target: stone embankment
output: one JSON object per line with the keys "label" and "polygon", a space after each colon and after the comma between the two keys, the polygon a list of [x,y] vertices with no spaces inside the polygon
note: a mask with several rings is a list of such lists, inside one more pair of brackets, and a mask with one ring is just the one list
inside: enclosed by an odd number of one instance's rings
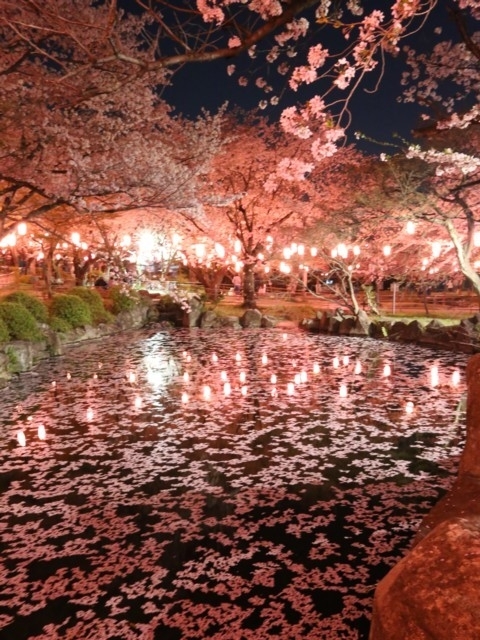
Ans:
{"label": "stone embankment", "polygon": [[54,331],[47,325],[40,325],[45,338],[37,342],[23,341],[8,342],[0,346],[0,387],[5,386],[14,374],[30,371],[40,361],[49,357],[63,355],[65,348],[90,340],[97,340],[121,332],[140,328],[146,324],[149,318],[149,308],[143,305],[134,309],[122,312],[115,318],[115,322],[110,324],[101,324],[97,326],[89,326],[73,329],[66,333],[58,333]]}
{"label": "stone embankment", "polygon": [[250,328],[273,328],[276,324],[276,319],[270,316],[262,314],[258,309],[247,309],[241,317],[233,316],[223,316],[218,314],[211,310],[205,310],[203,303],[200,298],[194,297],[189,300],[189,306],[188,311],[184,311],[177,320],[173,318],[174,324],[185,327],[190,328],[198,327],[208,329],[229,327],[233,329]]}
{"label": "stone embankment", "polygon": [[340,311],[325,311],[317,313],[316,318],[303,320],[300,327],[309,331],[345,336],[354,336],[369,337],[399,342],[412,342],[422,346],[453,350],[465,353],[475,353],[480,352],[480,313],[475,314],[471,318],[460,321],[457,325],[447,326],[437,320],[433,320],[425,326],[415,320],[408,323],[399,321],[381,321],[369,318],[366,313],[361,310],[357,316],[346,316]]}

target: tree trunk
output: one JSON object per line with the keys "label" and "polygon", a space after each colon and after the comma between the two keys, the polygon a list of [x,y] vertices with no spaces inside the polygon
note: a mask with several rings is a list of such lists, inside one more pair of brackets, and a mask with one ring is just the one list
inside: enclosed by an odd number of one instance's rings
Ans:
{"label": "tree trunk", "polygon": [[353,284],[351,275],[348,272],[347,277],[348,293],[350,297],[351,303],[352,308],[354,315],[358,315],[360,308],[356,297],[354,285]]}
{"label": "tree trunk", "polygon": [[219,269],[209,269],[198,266],[191,266],[190,268],[195,277],[203,286],[208,300],[212,302],[218,302],[221,296],[221,284],[228,270],[226,266]]}
{"label": "tree trunk", "polygon": [[256,307],[255,291],[254,268],[254,264],[250,263],[247,260],[244,265],[244,272],[243,293],[244,297],[243,306],[248,309],[255,309]]}
{"label": "tree trunk", "polygon": [[46,288],[48,298],[52,298],[53,294],[52,288],[53,274],[53,249],[49,249],[48,251],[44,252],[43,275],[44,280]]}
{"label": "tree trunk", "polygon": [[467,220],[469,228],[469,242],[464,246],[459,235],[450,219],[445,222],[445,226],[448,231],[456,252],[461,271],[463,274],[471,284],[477,296],[478,302],[480,307],[480,278],[475,268],[472,264],[470,259],[474,225],[474,221],[473,216],[467,216]]}

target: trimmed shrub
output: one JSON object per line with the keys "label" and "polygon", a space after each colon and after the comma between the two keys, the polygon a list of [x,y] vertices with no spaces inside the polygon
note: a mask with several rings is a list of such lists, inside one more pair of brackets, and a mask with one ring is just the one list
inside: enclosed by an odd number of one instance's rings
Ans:
{"label": "trimmed shrub", "polygon": [[86,302],[91,309],[103,309],[103,301],[101,296],[96,290],[89,288],[78,286],[73,288],[66,292],[67,295],[75,295],[79,297]]}
{"label": "trimmed shrub", "polygon": [[42,339],[42,334],[33,315],[21,304],[14,302],[0,302],[0,316],[7,327],[10,338],[14,340],[19,340],[36,341]]}
{"label": "trimmed shrub", "polygon": [[82,287],[75,287],[66,293],[69,295],[73,295],[77,296],[87,303],[90,309],[92,320],[95,325],[102,323],[110,323],[114,321],[114,316],[105,309],[105,308],[103,299],[99,292],[93,289]]}
{"label": "trimmed shrub", "polygon": [[3,319],[0,316],[0,343],[3,342],[8,342],[10,339],[10,334],[7,326]]}
{"label": "trimmed shrub", "polygon": [[92,324],[92,318],[90,309],[86,302],[76,295],[60,294],[53,297],[50,308],[50,313],[52,317],[57,317],[66,321],[70,326],[74,328],[87,325]]}
{"label": "trimmed shrub", "polygon": [[133,291],[124,289],[123,287],[117,286],[113,286],[108,291],[109,298],[112,300],[112,312],[115,314],[135,308],[140,303],[140,297]]}
{"label": "trimmed shrub", "polygon": [[65,333],[71,330],[72,326],[64,319],[60,317],[56,316],[52,316],[49,320],[49,325],[53,331],[60,333]]}
{"label": "trimmed shrub", "polygon": [[23,292],[18,291],[7,295],[3,299],[3,301],[19,303],[25,307],[33,316],[38,322],[44,323],[48,323],[48,308],[43,302],[33,295]]}

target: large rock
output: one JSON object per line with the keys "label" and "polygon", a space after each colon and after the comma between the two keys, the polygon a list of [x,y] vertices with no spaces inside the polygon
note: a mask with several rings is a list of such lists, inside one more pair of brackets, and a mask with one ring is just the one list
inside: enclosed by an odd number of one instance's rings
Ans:
{"label": "large rock", "polygon": [[275,317],[267,315],[262,315],[261,322],[261,327],[264,328],[272,328],[276,326],[277,324],[277,320]]}
{"label": "large rock", "polygon": [[375,594],[370,640],[471,640],[480,639],[480,354],[471,357],[467,367],[467,433],[465,447],[460,462],[458,477],[452,488],[423,520],[411,551],[378,585]]}
{"label": "large rock", "polygon": [[36,361],[42,356],[48,355],[45,342],[37,343],[26,341],[13,341],[3,345],[3,356],[2,360],[7,373],[20,373],[28,371],[32,369]]}
{"label": "large rock", "polygon": [[201,314],[199,322],[200,327],[205,329],[214,328],[217,324],[218,315],[212,310],[207,310]]}
{"label": "large rock", "polygon": [[467,397],[467,426],[465,447],[460,461],[459,476],[467,475],[480,480],[480,354],[477,354],[469,360],[466,373],[468,390]]}
{"label": "large rock", "polygon": [[188,328],[195,327],[199,326],[201,317],[203,313],[203,308],[204,306],[202,301],[199,296],[193,295],[189,300],[188,305],[188,309],[184,312],[182,320],[182,326]]}
{"label": "large rock", "polygon": [[369,318],[367,313],[363,310],[359,310],[355,318],[355,322],[353,326],[350,331],[351,336],[365,337],[369,336],[371,322]]}
{"label": "large rock", "polygon": [[347,316],[349,317],[345,317],[339,322],[338,329],[338,334],[341,335],[350,335],[352,329],[354,328],[355,324],[355,318],[351,316]]}
{"label": "large rock", "polygon": [[407,555],[382,581],[377,589],[370,635],[371,640],[472,640],[480,638],[480,517],[452,519],[442,522]]}
{"label": "large rock", "polygon": [[257,309],[247,309],[243,315],[240,319],[240,323],[243,328],[260,328],[261,326],[262,316],[261,312]]}
{"label": "large rock", "polygon": [[224,328],[222,327],[238,330],[242,328],[240,324],[238,316],[218,316],[218,326]]}

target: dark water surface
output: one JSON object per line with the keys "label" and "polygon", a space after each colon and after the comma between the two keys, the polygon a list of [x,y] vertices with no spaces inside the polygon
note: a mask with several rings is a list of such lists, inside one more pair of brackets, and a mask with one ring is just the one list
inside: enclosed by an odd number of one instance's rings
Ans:
{"label": "dark water surface", "polygon": [[[456,411],[464,391],[465,356],[376,341],[269,331],[209,332],[139,332],[80,347],[20,377],[0,393],[0,640],[76,640],[265,639],[367,639],[374,586],[406,551],[422,517],[452,483],[464,439],[463,416]],[[454,372],[460,373],[460,383],[452,383]]]}

